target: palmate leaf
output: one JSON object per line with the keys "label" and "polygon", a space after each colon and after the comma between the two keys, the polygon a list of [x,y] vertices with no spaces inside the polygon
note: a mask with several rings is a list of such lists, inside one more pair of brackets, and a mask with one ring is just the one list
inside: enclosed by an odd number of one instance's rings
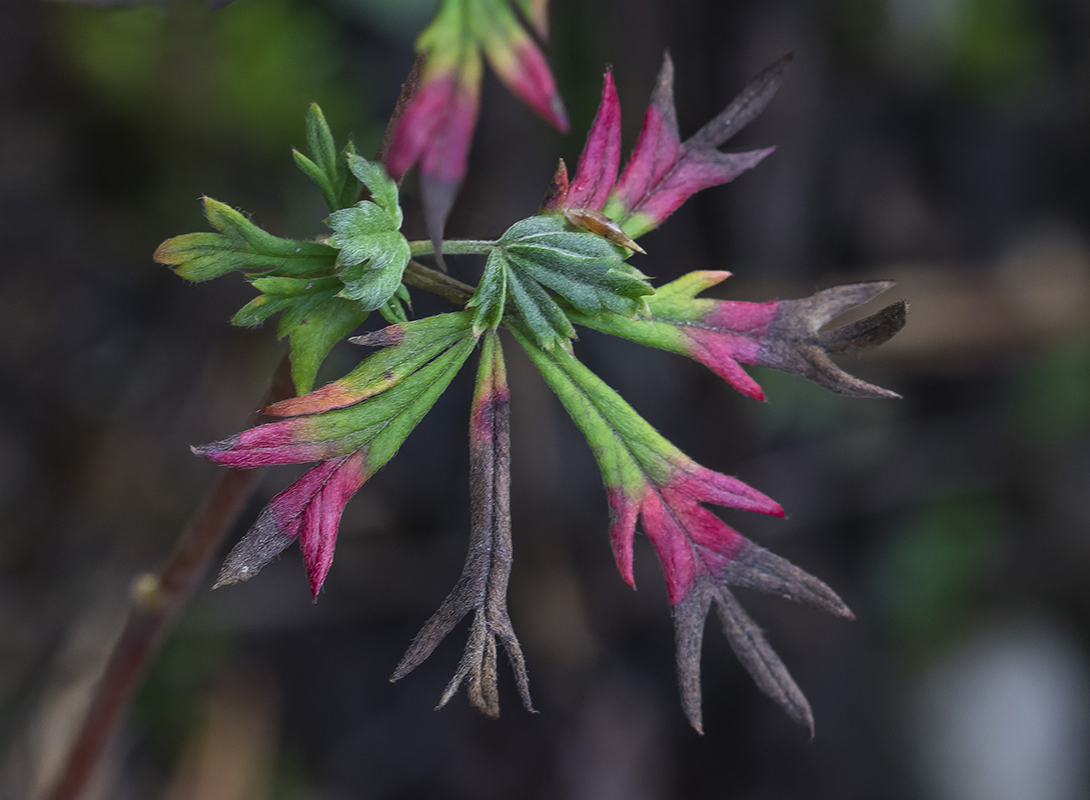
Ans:
{"label": "palmate leaf", "polygon": [[828,586],[785,560],[754,544],[703,507],[704,502],[780,516],[784,514],[779,504],[736,479],[699,466],[661,436],[618,395],[572,356],[559,351],[547,352],[535,345],[528,333],[513,325],[511,330],[586,437],[604,476],[611,513],[611,541],[619,570],[626,581],[632,585],[633,534],[639,518],[663,566],[677,637],[677,667],[684,711],[695,729],[702,730],[699,658],[705,617],[713,604],[717,605],[728,641],[759,687],[797,722],[813,730],[813,719],[808,703],[778,657],[730,592],[729,586],[746,586],[808,603],[839,616],[851,618],[851,612]]}
{"label": "palmate leaf", "polygon": [[724,153],[718,149],[761,112],[781,85],[792,59],[790,54],[771,65],[749,83],[728,107],[683,143],[680,138],[673,96],[673,63],[666,53],[637,143],[604,209],[605,214],[616,221],[627,235],[635,239],[657,226],[694,193],[709,187],[726,183],[758,164],[775,149],[769,148],[739,153]]}
{"label": "palmate leaf", "polygon": [[618,180],[621,142],[620,106],[611,71],[605,74],[602,99],[579,161],[576,177],[569,185],[566,166],[561,161],[541,209],[542,213],[557,213],[569,210],[602,211],[620,227],[614,241],[623,242],[620,235],[635,239],[657,226],[695,192],[730,181],[768,156],[774,148],[727,154],[718,149],[761,112],[774,95],[785,76],[792,56],[785,56],[754,78],[727,108],[686,141],[680,139],[673,97],[673,63],[666,53],[644,121],[640,136],[623,172]]}
{"label": "palmate leaf", "polygon": [[299,539],[313,594],[317,595],[331,565],[339,520],[344,507],[356,490],[391,458],[449,384],[475,346],[469,313],[461,312],[393,326],[358,340],[364,344],[383,347],[344,378],[316,392],[269,406],[266,413],[290,418],[253,428],[224,440],[193,449],[218,464],[244,468],[278,464],[320,462],[290,487],[276,496],[259,516],[257,522],[229,554],[216,585],[222,585],[249,579],[294,540]]}
{"label": "palmate leaf", "polygon": [[624,315],[635,315],[644,296],[653,292],[645,277],[621,258],[629,253],[596,234],[570,227],[563,217],[548,215],[533,217],[516,223],[499,239],[486,264],[485,272],[476,292],[467,305],[475,310],[475,329],[494,328],[502,318],[506,299],[514,301],[522,319],[540,345],[548,350],[558,346],[569,349],[574,330],[567,315],[546,288],[588,315],[605,310]]}

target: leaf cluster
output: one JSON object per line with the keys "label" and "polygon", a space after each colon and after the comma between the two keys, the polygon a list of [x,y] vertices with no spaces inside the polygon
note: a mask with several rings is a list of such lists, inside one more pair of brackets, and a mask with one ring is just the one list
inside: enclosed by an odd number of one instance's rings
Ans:
{"label": "leaf cluster", "polygon": [[[282,314],[276,336],[289,339],[293,378],[298,392],[304,394],[312,389],[319,367],[334,345],[345,338],[377,310],[390,322],[405,321],[409,295],[400,278],[409,259],[409,244],[399,230],[402,222],[397,185],[387,177],[382,166],[360,157],[350,141],[339,151],[321,109],[312,103],[306,118],[307,154],[293,150],[294,163],[318,186],[332,214],[326,220],[334,234],[322,241],[305,241],[277,237],[261,229],[242,213],[208,197],[204,199],[205,216],[217,233],[192,233],[169,239],[156,251],[155,260],[173,267],[182,278],[200,282],[241,270],[259,294],[235,314],[231,324],[246,327],[258,326],[276,314]],[[356,202],[362,187],[371,198]]]}
{"label": "leaf cluster", "polygon": [[[349,143],[339,150],[317,105],[307,115],[307,153],[294,152],[295,163],[317,184],[330,209],[330,236],[318,241],[287,240],[265,232],[236,210],[207,198],[204,211],[216,232],[187,234],[164,242],[155,257],[195,282],[241,270],[259,294],[232,319],[235,325],[254,326],[279,313],[278,336],[290,338],[293,375],[300,396],[264,409],[280,419],[194,450],[217,463],[240,468],[309,462],[316,465],[272,500],[226,560],[218,585],[247,580],[291,543],[298,540],[315,597],[331,567],[341,513],[352,495],[389,460],[444,391],[480,342],[482,353],[470,422],[471,506],[470,549],[460,581],[408,650],[393,676],[398,680],[420,665],[464,616],[474,613],[466,650],[441,705],[466,681],[471,701],[489,715],[497,716],[496,661],[500,645],[510,656],[523,704],[532,709],[524,660],[505,605],[511,562],[509,396],[498,328],[507,328],[584,434],[601,470],[611,514],[610,541],[623,580],[633,585],[633,539],[638,523],[649,537],[663,568],[675,627],[683,708],[694,727],[701,730],[699,663],[705,616],[716,606],[730,645],[758,684],[798,722],[813,729],[807,700],[761,632],[736,601],[729,587],[746,586],[804,602],[845,618],[852,613],[826,584],[747,539],[706,508],[709,504],[783,517],[781,505],[740,480],[695,463],[644,420],[627,402],[576,359],[572,346],[578,325],[693,358],[754,399],[765,395],[742,365],[759,365],[798,374],[844,395],[885,398],[897,395],[846,374],[829,355],[859,352],[885,342],[905,325],[903,301],[850,325],[825,332],[826,323],[893,286],[885,280],[830,288],[803,299],[751,303],[697,297],[730,273],[696,271],[657,289],[627,260],[642,249],[632,240],[659,224],[695,191],[732,180],[771,153],[770,149],[730,155],[716,149],[770,101],[791,59],[782,59],[757,77],[728,108],[691,138],[680,140],[673,104],[673,67],[666,58],[634,153],[619,178],[620,110],[610,74],[575,180],[569,185],[563,163],[540,213],[515,223],[496,241],[410,242],[403,236],[399,189],[381,164],[362,158]],[[379,349],[343,378],[312,392],[317,369],[334,344],[347,336],[377,309],[391,325],[350,341]],[[411,256],[442,252],[487,255],[482,279],[472,288],[411,261]],[[450,298],[465,310],[409,321],[407,281]],[[543,4],[528,0],[527,8],[537,14]]]}

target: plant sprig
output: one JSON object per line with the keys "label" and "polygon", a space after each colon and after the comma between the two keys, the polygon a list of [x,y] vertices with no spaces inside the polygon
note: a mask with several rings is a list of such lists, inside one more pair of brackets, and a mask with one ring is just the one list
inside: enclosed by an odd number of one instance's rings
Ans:
{"label": "plant sprig", "polygon": [[[725,279],[729,272],[694,272],[657,289],[630,261],[643,250],[634,240],[659,224],[693,192],[731,180],[771,154],[771,148],[729,155],[716,149],[766,106],[786,73],[789,56],[763,71],[726,110],[687,141],[680,140],[673,103],[673,66],[666,58],[634,153],[620,172],[620,109],[611,74],[573,181],[562,161],[539,213],[517,222],[497,240],[407,240],[397,184],[380,163],[366,160],[350,144],[338,149],[320,108],[311,106],[306,127],[308,153],[293,152],[297,165],[314,180],[330,208],[330,234],[313,242],[269,235],[236,210],[207,199],[206,215],[217,232],[182,235],[163,244],[155,256],[192,281],[241,270],[259,293],[232,321],[252,327],[279,313],[278,337],[289,337],[297,397],[264,409],[280,419],[194,450],[223,466],[245,467],[314,462],[310,471],[273,499],[227,558],[217,586],[249,579],[293,541],[299,542],[315,598],[330,571],[341,511],[355,491],[388,461],[444,391],[480,341],[482,352],[470,431],[472,519],[469,553],[460,582],[419,634],[393,675],[396,680],[418,667],[465,614],[474,613],[465,654],[440,706],[467,680],[472,703],[491,716],[497,715],[497,643],[508,651],[524,705],[531,709],[524,659],[505,607],[512,546],[509,501],[508,391],[497,330],[508,329],[583,432],[601,468],[611,512],[610,536],[620,575],[633,584],[632,539],[638,522],[649,536],[663,567],[675,624],[683,708],[694,728],[702,730],[699,665],[704,618],[714,604],[731,645],[760,688],[812,732],[813,718],[802,691],[730,591],[732,585],[758,588],[850,618],[852,614],[828,585],[743,537],[705,507],[705,503],[782,516],[781,505],[737,479],[695,463],[643,420],[618,394],[590,372],[573,354],[577,325],[695,358],[745,394],[763,400],[761,389],[741,365],[755,364],[799,374],[841,394],[865,397],[897,396],[845,373],[828,356],[876,347],[898,332],[906,320],[904,302],[832,331],[820,330],[830,320],[893,286],[889,281],[835,287],[798,300],[753,303],[699,298],[699,293]],[[335,343],[346,337],[378,309],[391,325],[350,341],[379,349],[346,376],[312,392],[317,369]],[[413,260],[446,253],[484,256],[484,273],[475,287]],[[414,320],[408,317],[409,285],[444,297],[463,310]]]}

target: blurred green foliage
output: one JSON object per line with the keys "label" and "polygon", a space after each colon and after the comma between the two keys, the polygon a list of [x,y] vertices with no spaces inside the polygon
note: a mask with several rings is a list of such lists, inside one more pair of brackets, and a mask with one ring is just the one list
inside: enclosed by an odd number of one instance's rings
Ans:
{"label": "blurred green foliage", "polygon": [[[815,437],[837,435],[858,431],[869,424],[884,424],[895,416],[896,410],[890,403],[864,402],[845,403],[843,397],[809,381],[799,380],[796,376],[768,368],[747,366],[746,368],[761,385],[769,402],[760,404],[748,402],[742,405],[742,412],[747,416],[747,423],[764,435],[782,437]],[[849,371],[863,364],[857,359],[839,358],[840,365]],[[882,377],[871,374],[865,378],[883,384]],[[877,442],[876,446],[884,446],[884,442]]]}
{"label": "blurred green foliage", "polygon": [[234,651],[234,645],[227,635],[205,629],[182,628],[168,638],[158,658],[154,659],[144,683],[133,702],[132,717],[142,729],[146,741],[161,764],[169,765],[175,762],[185,743],[200,722],[205,709],[204,700],[211,684],[228,662]]}
{"label": "blurred green foliage", "polygon": [[1023,0],[958,0],[949,4],[953,7],[948,25],[946,57],[954,76],[970,89],[986,94],[1001,94],[1037,73],[1043,65],[1046,41],[1031,4]]}
{"label": "blurred green foliage", "polygon": [[879,612],[885,632],[896,645],[925,657],[965,629],[972,621],[975,598],[994,569],[1004,533],[1002,510],[994,499],[983,495],[944,498],[920,510],[896,531],[880,540],[869,562],[867,580],[872,601]]}
{"label": "blurred green foliage", "polygon": [[1090,428],[1090,339],[1062,342],[1044,351],[1033,360],[1017,379],[1015,408],[1021,431],[1032,441],[1039,444],[1054,444],[1086,433]]}
{"label": "blurred green foliage", "polygon": [[826,15],[832,38],[849,57],[875,62],[910,82],[954,91],[983,101],[1000,103],[1023,96],[1040,82],[1047,67],[1048,39],[1042,25],[1038,5],[1030,0],[831,0]]}
{"label": "blurred green foliage", "polygon": [[357,18],[392,39],[408,43],[413,41],[435,15],[439,0],[331,0],[345,15]]}
{"label": "blurred green foliage", "polygon": [[248,147],[279,152],[300,139],[301,119],[311,101],[320,102],[340,126],[362,130],[361,98],[367,87],[348,85],[344,75],[345,50],[337,31],[337,22],[317,9],[291,0],[242,0],[214,13],[200,3],[188,1],[167,6],[105,10],[60,4],[53,11],[57,44],[74,80],[84,84],[98,103],[125,117],[130,126],[170,130],[177,136],[244,142]]}

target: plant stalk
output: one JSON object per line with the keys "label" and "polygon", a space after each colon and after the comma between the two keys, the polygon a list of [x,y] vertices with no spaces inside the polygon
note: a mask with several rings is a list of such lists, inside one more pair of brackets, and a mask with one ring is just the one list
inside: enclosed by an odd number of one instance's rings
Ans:
{"label": "plant stalk", "polygon": [[[444,255],[488,254],[497,247],[497,242],[492,240],[443,240],[442,245],[442,251]],[[435,251],[433,242],[429,240],[413,240],[409,242],[411,256],[433,255]]]}
{"label": "plant stalk", "polygon": [[[262,476],[263,470],[226,469],[222,473],[198,510],[183,531],[170,558],[158,573],[143,575],[134,580],[131,604],[125,626],[115,645],[82,725],[71,747],[61,776],[48,796],[49,800],[78,800],[83,795],[151,660],[207,569]],[[286,356],[275,373],[268,403],[286,399],[294,394],[288,360]]]}

